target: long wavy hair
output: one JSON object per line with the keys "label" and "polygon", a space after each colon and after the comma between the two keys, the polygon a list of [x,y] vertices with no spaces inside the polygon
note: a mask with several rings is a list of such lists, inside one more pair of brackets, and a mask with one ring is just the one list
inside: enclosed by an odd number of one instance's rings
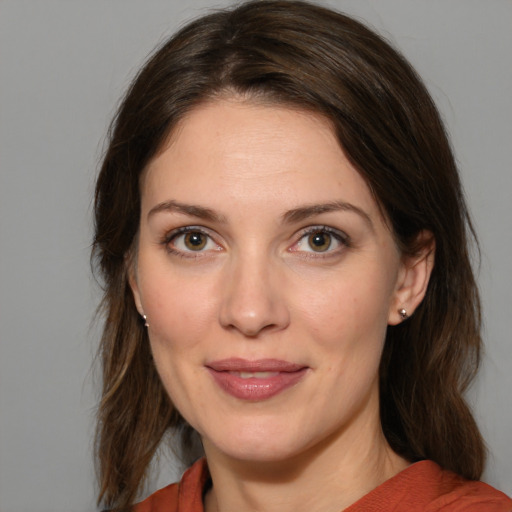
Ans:
{"label": "long wavy hair", "polygon": [[100,348],[103,381],[102,397],[98,412],[97,447],[99,502],[115,511],[128,510],[141,489],[151,461],[166,432],[175,431],[181,444],[189,437],[190,429],[170,402],[154,367],[146,331],[134,304],[127,277],[127,261],[134,250],[140,215],[140,176],[179,121],[200,104],[232,93],[321,114],[330,121],[344,152],[366,182],[388,220],[399,248],[407,254],[417,251],[417,235],[424,229],[434,234],[436,245],[435,263],[426,296],[411,318],[397,326],[389,326],[380,369],[380,407],[383,432],[394,451],[411,461],[429,459],[471,480],[480,478],[486,456],[482,437],[462,394],[477,371],[481,347],[479,297],[471,264],[470,249],[474,236],[450,145],[437,109],[422,82],[404,58],[385,41],[358,21],[322,7],[300,1],[262,0],[214,12],[188,24],[154,53],[133,81],[111,125],[106,152],[97,181],[95,199],[95,232],[92,260],[102,280],[104,293],[101,310],[106,318]]}

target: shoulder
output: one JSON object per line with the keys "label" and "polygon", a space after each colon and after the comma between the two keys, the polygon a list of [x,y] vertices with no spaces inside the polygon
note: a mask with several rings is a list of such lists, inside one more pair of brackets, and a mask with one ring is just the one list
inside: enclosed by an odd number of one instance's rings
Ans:
{"label": "shoulder", "polygon": [[382,484],[346,510],[346,512],[382,512],[386,511],[403,512],[512,512],[512,500],[503,493],[484,483],[467,480],[449,471],[444,470],[432,461],[425,460],[412,465]]}
{"label": "shoulder", "polygon": [[185,472],[179,483],[174,483],[157,491],[138,504],[133,508],[133,512],[203,512],[202,500],[203,490],[208,479],[209,475],[205,459],[200,459]]}
{"label": "shoulder", "polygon": [[443,491],[428,507],[425,511],[432,512],[512,512],[512,500],[503,493],[487,484],[482,482],[465,480],[452,473],[446,472],[442,472],[448,475],[444,477],[447,486]]}
{"label": "shoulder", "polygon": [[425,499],[425,512],[512,512],[512,500],[503,493],[483,482],[466,480],[450,471],[444,470],[432,461],[423,461],[416,465],[417,484],[423,487],[423,495]]}

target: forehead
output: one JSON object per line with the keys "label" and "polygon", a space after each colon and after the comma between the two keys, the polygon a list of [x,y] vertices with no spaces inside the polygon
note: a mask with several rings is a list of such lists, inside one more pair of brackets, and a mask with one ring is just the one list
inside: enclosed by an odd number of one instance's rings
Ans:
{"label": "forehead", "polygon": [[[332,128],[330,120],[318,113],[288,106],[236,96],[232,96],[201,103],[181,119],[172,130],[157,157],[147,166],[151,170],[165,152],[172,153],[175,159],[185,157],[193,161],[205,158],[213,159],[222,156],[223,160],[242,161],[250,150],[253,154],[254,168],[258,168],[258,161],[254,157],[257,153],[266,158],[291,156],[292,151],[297,156],[317,158],[319,152],[325,158],[331,155],[343,153]],[[200,147],[204,152],[199,152]]]}
{"label": "forehead", "polygon": [[297,204],[342,200],[357,202],[359,206],[374,213],[378,206],[364,180],[347,159],[329,121],[319,114],[281,106],[257,103],[236,98],[213,101],[199,106],[179,122],[161,151],[147,168],[142,182],[143,204],[175,199],[197,204],[208,203],[209,207],[222,209],[227,202],[245,207],[258,203],[260,207],[265,202],[268,208],[273,201],[282,204],[283,208],[292,208]]}

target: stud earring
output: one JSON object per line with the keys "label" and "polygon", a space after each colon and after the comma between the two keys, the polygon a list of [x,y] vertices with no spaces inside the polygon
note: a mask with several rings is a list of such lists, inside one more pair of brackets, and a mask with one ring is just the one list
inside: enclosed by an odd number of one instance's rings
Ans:
{"label": "stud earring", "polygon": [[407,311],[403,308],[402,308],[398,310],[398,312],[403,320],[407,319],[408,317]]}
{"label": "stud earring", "polygon": [[147,321],[147,317],[144,313],[144,315],[142,315],[145,323],[144,324],[145,327],[149,327],[149,323]]}

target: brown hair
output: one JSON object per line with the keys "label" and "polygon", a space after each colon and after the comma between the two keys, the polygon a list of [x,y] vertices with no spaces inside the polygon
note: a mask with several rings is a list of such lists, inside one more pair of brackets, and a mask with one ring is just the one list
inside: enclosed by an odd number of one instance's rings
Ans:
{"label": "brown hair", "polygon": [[420,230],[432,231],[436,241],[435,263],[425,299],[411,318],[397,326],[389,326],[380,370],[381,419],[386,438],[395,451],[411,461],[428,458],[469,479],[479,479],[486,456],[482,438],[462,395],[477,370],[480,352],[480,306],[468,248],[473,234],[452,152],[437,110],[426,89],[409,64],[381,38],[354,19],[321,7],[297,1],[264,0],[209,14],[187,25],[152,56],[133,82],[110,128],[109,144],[97,182],[95,209],[96,232],[93,255],[103,278],[105,324],[100,350],[103,367],[103,393],[98,415],[97,446],[100,486],[99,501],[116,510],[126,509],[135,500],[153,456],[166,431],[188,429],[164,391],[152,360],[148,340],[128,285],[126,262],[138,233],[140,209],[139,177],[179,120],[201,103],[230,92],[317,112],[329,119],[348,158],[366,181],[390,223],[399,248],[413,254]]}

